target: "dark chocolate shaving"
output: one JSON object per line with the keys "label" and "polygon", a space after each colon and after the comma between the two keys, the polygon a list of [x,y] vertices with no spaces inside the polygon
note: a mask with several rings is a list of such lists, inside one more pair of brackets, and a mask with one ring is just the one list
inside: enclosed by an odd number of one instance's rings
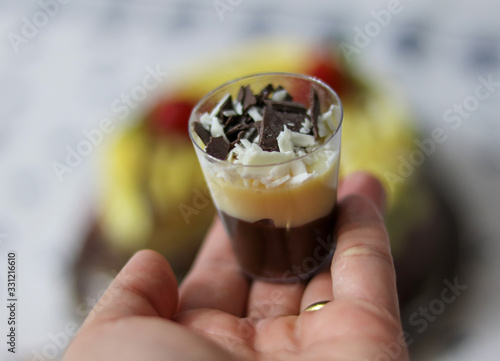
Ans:
{"label": "dark chocolate shaving", "polygon": [[231,128],[240,123],[240,116],[230,116],[225,122],[224,127],[224,131],[227,132],[227,130]]}
{"label": "dark chocolate shaving", "polygon": [[283,125],[282,120],[279,113],[275,111],[269,107],[265,107],[262,123],[262,128],[259,141],[259,146],[265,151],[279,151],[279,147],[278,145],[277,138],[283,129]]}
{"label": "dark chocolate shaving", "polygon": [[206,146],[205,151],[210,155],[218,159],[222,160],[226,160],[230,149],[230,144],[226,142],[226,140],[221,136],[219,137],[212,137]]}
{"label": "dark chocolate shaving", "polygon": [[260,122],[255,122],[254,125],[255,129],[256,129],[258,134],[260,138],[262,138],[263,126],[263,121],[258,121]]}
{"label": "dark chocolate shaving", "polygon": [[237,100],[242,104],[243,112],[247,111],[251,106],[256,105],[258,100],[252,91],[249,85],[245,86],[242,86],[239,91],[238,95]]}
{"label": "dark chocolate shaving", "polygon": [[286,113],[291,113],[306,114],[307,110],[305,106],[303,104],[295,102],[287,101],[279,101],[265,100],[264,103],[268,106],[272,107],[275,111]]}
{"label": "dark chocolate shaving", "polygon": [[233,107],[232,98],[230,94],[225,101],[221,106],[218,114],[216,115],[220,118],[223,118],[223,111],[230,110],[234,110]]}
{"label": "dark chocolate shaving", "polygon": [[[257,137],[259,133],[256,124],[258,123],[253,123],[251,126],[251,127],[246,133],[244,137],[246,139],[251,142],[253,142],[256,137]],[[259,123],[261,123],[260,121]]]}
{"label": "dark chocolate shaving", "polygon": [[246,93],[245,88],[249,86],[241,86],[237,97],[237,101],[241,103],[242,104],[244,100],[245,94]]}
{"label": "dark chocolate shaving", "polygon": [[245,111],[249,109],[249,108],[257,103],[257,99],[248,85],[245,88],[245,92],[244,99],[242,103],[243,107],[243,111]]}
{"label": "dark chocolate shaving", "polygon": [[242,118],[241,122],[244,123],[249,124],[249,125],[254,123],[254,121],[252,117],[245,113],[241,116]]}
{"label": "dark chocolate shaving", "polygon": [[244,131],[249,129],[250,127],[251,126],[245,123],[239,123],[226,131],[226,135],[229,137],[234,134],[236,134],[240,131]]}
{"label": "dark chocolate shaving", "polygon": [[230,149],[234,148],[234,146],[244,138],[245,132],[246,131],[240,131],[237,135],[236,139],[232,141],[231,140]]}
{"label": "dark chocolate shaving", "polygon": [[287,128],[295,132],[299,132],[302,127],[302,123],[304,122],[306,115],[302,114],[292,113],[285,113],[280,115],[281,120],[283,124],[287,126]]}
{"label": "dark chocolate shaving", "polygon": [[274,92],[274,88],[272,84],[268,84],[266,87],[261,90],[257,97],[258,103],[258,104],[262,105],[263,101],[270,98],[268,96]]}
{"label": "dark chocolate shaving", "polygon": [[194,122],[194,129],[197,134],[205,145],[210,141],[211,137],[211,136],[210,132],[206,130],[200,122]]}
{"label": "dark chocolate shaving", "polygon": [[315,139],[317,139],[318,135],[318,118],[320,113],[320,109],[319,98],[317,93],[313,86],[312,88],[311,86],[311,121],[313,128],[313,134]]}

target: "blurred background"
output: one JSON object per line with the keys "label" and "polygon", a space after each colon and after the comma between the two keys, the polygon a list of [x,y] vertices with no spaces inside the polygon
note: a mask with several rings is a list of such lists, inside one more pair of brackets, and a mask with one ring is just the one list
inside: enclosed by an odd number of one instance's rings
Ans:
{"label": "blurred background", "polygon": [[[144,246],[159,249],[172,263],[181,279],[213,214],[185,129],[190,107],[208,90],[233,77],[260,71],[291,71],[317,75],[337,89],[346,107],[343,138],[342,175],[361,168],[375,172],[385,184],[391,197],[388,219],[398,271],[403,323],[411,336],[413,360],[497,360],[500,349],[499,281],[500,233],[500,42],[499,3],[490,0],[390,1],[180,0],[49,0],[29,1],[0,0],[0,265],[1,304],[8,303],[5,282],[8,251],[17,252],[18,333],[17,354],[8,353],[2,339],[1,360],[59,360],[75,330],[130,254]],[[0,334],[7,332],[7,308],[0,307]]]}

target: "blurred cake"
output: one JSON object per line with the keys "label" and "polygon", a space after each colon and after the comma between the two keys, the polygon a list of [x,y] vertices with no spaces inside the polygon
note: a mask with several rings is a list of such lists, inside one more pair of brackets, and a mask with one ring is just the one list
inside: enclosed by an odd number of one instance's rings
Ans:
{"label": "blurred cake", "polygon": [[416,167],[409,175],[401,174],[401,159],[406,159],[416,148],[414,141],[417,135],[412,126],[411,114],[385,80],[363,75],[356,68],[347,65],[332,44],[312,45],[303,43],[280,41],[266,41],[250,44],[237,50],[232,50],[195,64],[190,63],[170,77],[168,88],[164,89],[159,101],[132,125],[122,130],[111,143],[107,154],[103,154],[103,198],[98,210],[96,224],[88,238],[78,265],[80,284],[85,286],[94,269],[118,269],[132,253],[143,248],[151,248],[159,251],[170,261],[179,278],[186,272],[215,213],[209,198],[193,147],[187,135],[187,123],[191,109],[201,97],[217,86],[229,80],[254,73],[275,71],[301,73],[318,77],[327,83],[339,94],[344,106],[343,138],[340,171],[341,177],[357,170],[369,170],[383,182],[388,194],[387,222],[398,273],[398,286],[402,303],[406,305],[436,274],[448,271],[453,263],[453,245],[448,240],[453,237],[452,215],[426,179],[423,167]]}

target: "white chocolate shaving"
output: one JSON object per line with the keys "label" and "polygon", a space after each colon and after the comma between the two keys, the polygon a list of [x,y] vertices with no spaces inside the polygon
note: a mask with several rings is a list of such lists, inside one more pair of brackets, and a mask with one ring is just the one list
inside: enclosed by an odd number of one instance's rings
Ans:
{"label": "white chocolate shaving", "polygon": [[281,101],[285,100],[285,99],[287,95],[287,91],[284,89],[277,91],[271,96],[271,100],[276,101]]}
{"label": "white chocolate shaving", "polygon": [[[241,163],[247,165],[267,165],[281,163],[293,159],[294,155],[291,153],[269,152],[261,151],[256,151],[252,148],[247,150],[245,156],[241,159]],[[252,145],[256,146],[255,144]]]}
{"label": "white chocolate shaving", "polygon": [[341,119],[341,115],[342,116],[340,107],[337,105],[332,105],[331,107],[333,116],[331,120],[331,124],[335,127],[330,129],[334,132],[337,128],[338,124],[334,124],[336,123],[335,120],[337,119]]}
{"label": "white chocolate shaving", "polygon": [[327,112],[326,112],[322,114],[318,117],[318,131],[321,123],[322,130],[322,134],[324,131],[325,135],[318,134],[322,137],[326,136],[327,131],[326,128],[327,125],[331,132],[335,131],[336,127],[333,118],[334,120],[334,105],[331,105]]}
{"label": "white chocolate shaving", "polygon": [[222,125],[217,117],[212,117],[212,121],[211,125],[210,130],[212,137],[218,137],[222,136],[229,144],[229,142],[226,136]]}
{"label": "white chocolate shaving", "polygon": [[306,117],[302,123],[301,124],[302,127],[301,128],[299,131],[301,133],[305,134],[309,134],[311,130],[312,126],[312,124],[310,120]]}
{"label": "white chocolate shaving", "polygon": [[235,102],[233,105],[233,107],[238,115],[242,115],[243,113],[243,105],[239,102]]}
{"label": "white chocolate shaving", "polygon": [[228,173],[229,172],[224,171],[220,171],[216,173],[216,176],[223,179],[227,182],[231,181],[230,180],[230,177]]}
{"label": "white chocolate shaving", "polygon": [[286,182],[290,179],[290,175],[285,175],[284,177],[277,179],[267,184],[266,183],[266,188],[273,188],[281,185]]}
{"label": "white chocolate shaving", "polygon": [[296,146],[305,148],[314,146],[315,142],[314,138],[312,135],[308,135],[297,132],[291,132],[291,140],[294,146]]}
{"label": "white chocolate shaving", "polygon": [[219,112],[222,106],[226,101],[229,98],[230,94],[226,94],[222,99],[214,108],[210,114],[213,117],[215,117]]}
{"label": "white chocolate shaving", "polygon": [[307,173],[302,173],[302,174],[295,176],[290,179],[290,184],[295,185],[301,184],[301,183],[305,181],[309,178],[311,177],[311,175]]}
{"label": "white chocolate shaving", "polygon": [[248,109],[248,114],[255,122],[262,121],[263,119],[263,117],[255,106],[253,106]]}
{"label": "white chocolate shaving", "polygon": [[293,175],[294,176],[298,176],[303,174],[307,174],[307,169],[303,162],[299,160],[298,160],[291,163],[291,171]]}
{"label": "white chocolate shaving", "polygon": [[225,116],[228,117],[233,116],[238,114],[233,110],[225,110],[221,113]]}
{"label": "white chocolate shaving", "polygon": [[324,121],[318,121],[317,125],[318,127],[318,133],[319,137],[323,138],[327,136],[328,132],[327,127]]}
{"label": "white chocolate shaving", "polygon": [[203,113],[200,118],[200,122],[207,131],[210,131],[210,127],[212,123],[212,119],[213,117],[207,113]]}
{"label": "white chocolate shaving", "polygon": [[289,152],[293,152],[293,145],[291,133],[292,133],[288,128],[284,127],[284,130],[280,132],[280,133],[277,139],[278,145],[280,152],[284,153]]}

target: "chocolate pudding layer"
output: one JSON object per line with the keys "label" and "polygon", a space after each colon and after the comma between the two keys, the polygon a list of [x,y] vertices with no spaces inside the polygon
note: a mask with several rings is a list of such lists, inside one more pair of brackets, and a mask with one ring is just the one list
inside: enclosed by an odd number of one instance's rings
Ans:
{"label": "chocolate pudding layer", "polygon": [[287,281],[305,280],[308,278],[330,259],[334,249],[333,232],[335,213],[333,209],[328,215],[297,227],[276,227],[271,219],[265,219],[251,223],[231,216],[221,211],[219,213],[222,220],[231,239],[236,256],[243,270],[253,277],[263,279],[280,282]]}

